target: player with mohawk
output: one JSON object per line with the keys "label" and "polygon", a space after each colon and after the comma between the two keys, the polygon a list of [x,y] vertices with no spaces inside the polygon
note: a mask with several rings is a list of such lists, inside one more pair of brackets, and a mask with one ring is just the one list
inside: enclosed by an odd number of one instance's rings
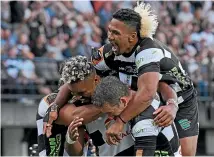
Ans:
{"label": "player with mohawk", "polygon": [[157,17],[153,12],[149,4],[142,3],[138,3],[134,9],[121,9],[114,13],[108,27],[108,39],[110,43],[101,47],[98,51],[94,51],[93,60],[96,69],[102,72],[110,69],[119,72],[119,79],[130,86],[130,88],[137,91],[135,96],[124,111],[117,117],[116,121],[106,132],[108,141],[110,144],[114,144],[116,140],[120,140],[120,134],[122,131],[123,125],[138,115],[150,106],[158,87],[161,88],[159,82],[165,82],[173,88],[176,92],[178,97],[178,101],[170,99],[165,103],[169,105],[162,106],[154,112],[156,125],[157,124],[164,127],[171,125],[174,120],[177,128],[181,144],[182,151],[182,155],[187,156],[194,156],[196,152],[198,135],[199,133],[198,112],[197,93],[190,78],[183,69],[181,63],[172,51],[165,45],[152,37],[154,35],[158,26]]}

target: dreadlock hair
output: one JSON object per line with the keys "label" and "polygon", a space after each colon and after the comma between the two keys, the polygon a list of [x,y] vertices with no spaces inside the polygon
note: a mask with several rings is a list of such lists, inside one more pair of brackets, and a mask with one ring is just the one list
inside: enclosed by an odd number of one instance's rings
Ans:
{"label": "dreadlock hair", "polygon": [[138,37],[142,38],[147,37],[153,38],[152,37],[155,33],[158,26],[157,17],[153,12],[153,10],[151,10],[151,8],[150,4],[146,4],[142,2],[140,4],[138,1],[136,8],[135,6],[134,10],[130,9],[121,9],[116,12],[113,14],[113,18],[118,19],[116,20],[122,21],[129,26],[136,29],[138,36]]}
{"label": "dreadlock hair", "polygon": [[64,82],[65,83],[76,83],[76,82],[84,80],[85,78],[94,72],[95,72],[95,70],[92,64],[87,59],[87,57],[77,55],[79,56],[72,57],[68,59],[65,63],[62,71],[61,78]]}

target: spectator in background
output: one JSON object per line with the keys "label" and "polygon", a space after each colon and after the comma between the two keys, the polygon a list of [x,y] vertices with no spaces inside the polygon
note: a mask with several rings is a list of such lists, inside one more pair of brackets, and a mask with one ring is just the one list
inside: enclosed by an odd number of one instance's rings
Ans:
{"label": "spectator in background", "polygon": [[77,15],[75,18],[76,23],[76,27],[73,29],[73,33],[74,33],[73,37],[79,39],[81,35],[82,36],[85,32],[84,19],[82,15]]}
{"label": "spectator in background", "polygon": [[46,28],[49,23],[49,18],[50,18],[49,14],[45,11],[45,8],[43,8],[42,2],[38,2],[39,1],[35,2],[32,2],[30,6],[31,14],[30,19],[28,21],[28,26],[30,31],[30,35],[29,38],[31,41],[31,42],[36,40],[37,36],[40,34],[46,34]]}
{"label": "spectator in background", "polygon": [[58,61],[62,61],[64,57],[63,58],[62,52],[58,45],[58,41],[59,42],[57,38],[57,35],[53,35],[49,38],[49,42],[47,46],[47,52],[48,52],[47,54],[48,58],[56,59]]}
{"label": "spectator in background", "polygon": [[10,2],[11,17],[11,23],[22,23],[24,18],[24,10],[25,12],[24,7],[22,3],[24,2],[18,1],[10,1],[9,4]]}
{"label": "spectator in background", "polygon": [[63,51],[63,56],[66,58],[73,57],[77,55],[79,55],[81,54],[78,54],[77,49],[77,40],[75,38],[71,38],[68,43],[68,47]]}
{"label": "spectator in background", "polygon": [[102,37],[101,35],[102,43],[102,44],[106,42],[107,37],[107,33],[108,27],[107,29],[108,23],[110,20],[112,16],[112,2],[105,2],[102,7],[98,13],[98,15],[100,19],[100,27],[102,31]]}
{"label": "spectator in background", "polygon": [[11,15],[9,14],[11,14],[10,10],[9,1],[1,1],[1,23],[3,23],[7,22],[7,23],[11,21],[10,19]]}
{"label": "spectator in background", "polygon": [[100,42],[101,44],[101,39],[99,35],[94,32],[92,32],[91,37],[92,38],[88,41],[88,45],[91,45],[89,46],[97,48],[101,47],[101,46]]}
{"label": "spectator in background", "polygon": [[42,56],[46,55],[47,51],[46,44],[46,36],[43,34],[39,34],[37,38],[36,39],[35,43],[33,43],[33,45],[31,49],[33,54],[36,56],[34,57],[44,57]]}
{"label": "spectator in background", "polygon": [[99,12],[98,11],[98,15],[100,18],[100,23],[101,27],[106,28],[106,27],[112,16],[112,6],[113,8],[112,3],[113,2],[109,1],[104,3],[103,4],[103,5]]}
{"label": "spectator in background", "polygon": [[30,55],[34,55],[30,52],[30,48],[28,44],[29,44],[29,42],[28,35],[24,33],[21,33],[19,36],[19,41],[17,47],[19,51],[18,50],[18,55],[21,56],[22,56],[22,51],[25,51],[27,53],[26,51],[29,51],[27,52],[32,54]]}
{"label": "spectator in background", "polygon": [[69,24],[70,20],[69,22],[69,16],[67,15],[65,15],[63,19],[63,23],[61,27],[61,28],[64,34],[65,38],[65,39],[67,42],[69,38],[71,38],[73,33],[71,28],[70,28]]}
{"label": "spectator in background", "polygon": [[208,11],[207,15],[207,19],[213,26],[214,24],[214,3],[212,3],[212,6],[210,10]]}
{"label": "spectator in background", "polygon": [[81,13],[86,14],[94,14],[94,11],[91,3],[90,0],[79,1],[75,0],[77,1],[73,1],[73,5],[75,9]]}
{"label": "spectator in background", "polygon": [[59,32],[59,21],[57,17],[52,17],[51,21],[50,26],[47,30],[47,36],[51,36],[53,34],[57,34],[55,35],[59,34],[60,30]]}
{"label": "spectator in background", "polygon": [[3,25],[2,23],[1,30],[1,45],[2,53],[3,53],[8,49],[13,46],[15,46],[17,40],[17,36],[10,30],[8,25]]}
{"label": "spectator in background", "polygon": [[213,24],[207,23],[205,27],[204,31],[202,31],[200,35],[201,35],[201,39],[204,39],[206,43],[206,45],[210,45],[214,44],[214,35],[212,31],[213,28],[212,25]]}
{"label": "spectator in background", "polygon": [[88,38],[89,37],[85,34],[81,36],[80,42],[77,48],[78,55],[79,54],[83,56],[85,56],[89,59],[91,59],[91,47],[92,46],[88,45],[88,40],[89,42]]}
{"label": "spectator in background", "polygon": [[18,49],[14,46],[8,49],[7,58],[4,62],[4,65],[9,76],[15,80],[18,77],[21,65],[21,61],[18,59],[17,58],[18,53]]}
{"label": "spectator in background", "polygon": [[162,32],[160,31],[158,31],[156,35],[156,39],[160,41],[166,45],[167,43],[166,35]]}
{"label": "spectator in background", "polygon": [[181,48],[181,40],[179,36],[178,35],[174,35],[171,39],[170,41],[169,48],[177,55],[178,55],[182,52],[180,52]]}
{"label": "spectator in background", "polygon": [[[47,87],[43,84],[45,84],[45,80],[41,78],[38,77],[36,73],[36,68],[32,60],[33,58],[33,57],[29,55],[28,50],[23,49],[22,53],[22,57],[23,59],[21,63],[19,76],[17,80],[20,87],[18,88],[21,90],[24,86],[25,91],[20,91],[18,92],[20,93],[37,94],[48,94],[51,92],[50,88]],[[38,85],[38,88],[36,88],[36,85]]]}
{"label": "spectator in background", "polygon": [[180,7],[181,11],[178,13],[178,17],[176,18],[178,18],[178,22],[185,23],[191,22],[193,19],[193,14],[191,12],[191,7],[190,2],[186,1],[185,2],[181,2],[181,6]]}

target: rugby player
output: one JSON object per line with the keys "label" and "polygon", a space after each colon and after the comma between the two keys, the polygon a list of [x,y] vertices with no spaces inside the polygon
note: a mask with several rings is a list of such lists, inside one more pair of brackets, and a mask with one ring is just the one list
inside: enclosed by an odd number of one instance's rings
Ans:
{"label": "rugby player", "polygon": [[[99,49],[98,54],[93,60],[96,70],[105,71],[111,69],[119,72],[119,77],[121,81],[129,85],[132,89],[137,91],[134,98],[129,103],[129,104],[118,117],[113,125],[106,132],[109,143],[113,144],[112,139],[120,139],[120,133],[122,132],[124,124],[144,111],[151,103],[157,90],[158,82],[164,81],[173,88],[177,92],[179,107],[177,114],[174,112],[176,107],[173,103],[170,105],[162,106],[153,113],[156,115],[155,122],[160,126],[167,126],[173,123],[174,115],[176,115],[175,122],[179,135],[181,146],[182,155],[187,156],[194,156],[196,153],[197,142],[199,131],[198,112],[197,93],[190,78],[183,69],[181,64],[175,54],[159,41],[153,38],[158,25],[157,16],[152,13],[150,4],[140,3],[133,9],[121,9],[114,13],[108,27],[108,37],[110,44],[105,45]],[[169,116],[171,113],[173,116]]]}
{"label": "rugby player", "polygon": [[[133,146],[134,142],[131,136],[132,135],[128,135],[122,140],[120,145],[116,146],[110,146],[106,144],[103,138],[103,134],[105,134],[105,127],[104,122],[106,115],[100,115],[100,109],[94,106],[95,105],[90,105],[91,101],[90,97],[91,97],[96,85],[99,79],[92,64],[88,62],[86,57],[81,56],[77,56],[71,58],[64,63],[60,71],[62,77],[61,78],[62,83],[59,83],[62,85],[59,89],[60,92],[63,87],[62,84],[66,83],[66,87],[70,89],[70,95],[69,97],[70,101],[67,100],[67,104],[60,111],[59,118],[50,126],[48,126],[52,131],[49,137],[46,137],[43,133],[43,119],[45,119],[45,114],[49,108],[50,104],[54,101],[57,95],[57,92],[48,95],[42,99],[39,105],[37,116],[38,142],[39,146],[38,150],[40,156],[44,156],[48,155],[55,156],[64,156],[68,155],[75,156],[81,156],[83,153],[85,143],[84,140],[85,130],[82,126],[82,122],[78,127],[79,127],[78,131],[79,135],[78,142],[71,144],[68,139],[64,148],[64,144],[66,139],[67,126],[78,116],[84,118],[83,124],[86,124],[86,129],[94,143],[99,149],[99,155],[104,156],[112,156],[117,155],[122,156],[126,155],[131,156],[134,152]],[[102,119],[95,120],[101,116]],[[82,145],[79,148],[79,142]]]}
{"label": "rugby player", "polygon": [[[100,115],[100,109],[96,107],[89,105],[78,107],[68,104],[70,105],[66,105],[60,110],[59,117],[53,124],[59,124],[67,126],[77,117],[83,118],[83,121],[77,121],[82,123],[77,125],[86,124],[86,128],[95,145],[99,148],[99,156],[129,156],[133,155],[134,151],[133,146],[134,142],[130,134],[124,135],[125,136],[120,143],[116,146],[109,146],[105,141],[105,133],[106,129],[104,124],[108,117],[104,114]],[[61,87],[59,92],[56,97],[55,101],[62,102],[68,102],[65,98],[69,98],[71,94],[81,96],[90,97],[94,91],[97,82],[95,69],[91,65],[89,62],[78,60],[74,60],[72,61],[66,62],[65,66],[62,73],[62,79],[65,84]],[[83,140],[81,140],[83,136],[84,131],[83,127],[78,129],[79,135],[78,142],[71,142],[67,135],[66,149],[69,155],[81,155],[83,148]],[[167,93],[166,96],[166,100],[171,99],[169,98],[174,98],[176,94],[173,95],[173,90],[168,86],[162,89],[163,93]],[[98,119],[90,123],[89,122],[97,118],[97,116],[101,116],[103,119]],[[51,137],[54,132],[54,128],[52,128],[52,135],[48,132]],[[127,130],[128,125],[125,125],[125,130]],[[51,126],[48,126],[48,130],[51,130]],[[61,97],[61,99],[57,100],[58,97]],[[160,83],[163,85],[165,83]]]}
{"label": "rugby player", "polygon": [[[176,129],[174,123],[167,127],[158,127],[155,123],[153,117],[153,113],[160,105],[159,95],[156,95],[156,97],[148,108],[132,120],[130,121],[131,127],[131,133],[135,140],[135,156],[179,156],[179,140]],[[117,78],[113,76],[108,76],[103,79],[97,86],[95,92],[93,96],[93,103],[101,108],[102,113],[106,113],[111,117],[115,117],[119,115],[127,106],[128,102],[133,98],[136,92],[129,89],[127,85],[122,82]]]}

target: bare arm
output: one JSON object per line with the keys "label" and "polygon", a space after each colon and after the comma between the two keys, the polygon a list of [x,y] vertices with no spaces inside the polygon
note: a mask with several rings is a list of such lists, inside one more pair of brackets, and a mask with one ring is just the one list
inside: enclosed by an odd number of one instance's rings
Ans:
{"label": "bare arm", "polygon": [[77,117],[83,118],[84,119],[83,124],[86,124],[92,121],[97,119],[100,116],[101,112],[99,108],[94,105],[86,105],[78,107],[72,104],[68,104],[61,108],[59,113],[59,117],[56,122],[57,124],[68,125]]}
{"label": "bare arm", "polygon": [[177,101],[177,95],[175,91],[167,84],[164,82],[159,82],[158,87],[158,91],[161,95],[164,101],[166,101],[170,99],[175,99],[173,100]]}
{"label": "bare arm", "polygon": [[71,92],[68,87],[67,84],[64,84],[64,85],[60,87],[60,91],[59,91],[55,100],[54,103],[55,103],[59,106],[57,107],[61,107],[59,108],[63,107],[66,103],[67,105],[67,103],[71,96]]}
{"label": "bare arm", "polygon": [[72,156],[81,156],[83,155],[84,141],[84,136],[85,132],[83,127],[80,126],[82,126],[83,118],[78,118],[78,117],[74,119],[70,124],[67,131],[66,136],[65,148],[69,155]]}
{"label": "bare arm", "polygon": [[81,156],[83,155],[84,141],[84,135],[85,133],[84,128],[80,127],[78,129],[79,138],[78,136],[78,142],[77,140],[74,144],[70,144],[66,142],[65,143],[65,148],[66,152],[70,155],[68,156]]}
{"label": "bare arm", "polygon": [[154,120],[156,124],[160,125],[158,126],[163,126],[165,127],[171,124],[174,120],[176,116],[177,110],[178,112],[177,96],[176,92],[167,84],[163,82],[160,82],[159,85],[158,91],[159,91],[163,99],[166,103],[166,105],[160,107],[153,113],[155,116]]}
{"label": "bare arm", "polygon": [[158,85],[159,79],[159,73],[155,72],[149,72],[142,75],[138,78],[138,90],[136,93],[135,97],[129,102],[127,107],[125,109],[121,114],[120,116],[123,120],[123,121],[127,122],[138,115],[146,109],[151,103],[156,93]]}

